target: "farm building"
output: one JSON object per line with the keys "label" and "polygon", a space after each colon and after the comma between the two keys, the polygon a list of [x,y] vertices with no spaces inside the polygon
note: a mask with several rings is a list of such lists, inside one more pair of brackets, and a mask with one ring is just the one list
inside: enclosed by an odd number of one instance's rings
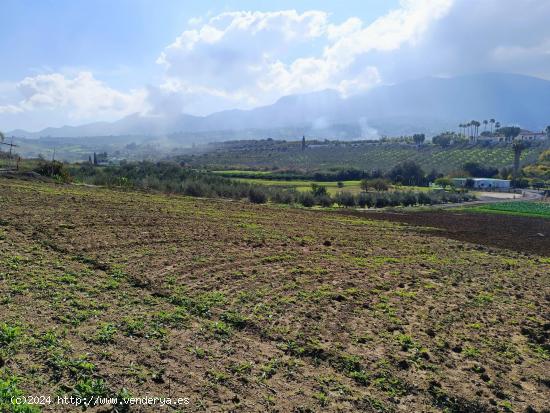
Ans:
{"label": "farm building", "polygon": [[546,133],[544,132],[533,132],[526,130],[522,129],[519,134],[515,139],[517,140],[528,141],[543,141],[547,139],[548,137]]}
{"label": "farm building", "polygon": [[467,181],[473,181],[472,188],[487,189],[493,188],[496,189],[510,189],[510,180],[506,180],[489,178],[454,178],[452,180],[455,186],[460,187],[464,187],[467,185]]}

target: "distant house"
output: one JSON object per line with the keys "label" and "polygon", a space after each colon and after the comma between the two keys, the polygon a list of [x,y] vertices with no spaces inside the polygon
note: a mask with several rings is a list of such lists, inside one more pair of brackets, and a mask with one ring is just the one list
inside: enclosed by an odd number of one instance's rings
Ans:
{"label": "distant house", "polygon": [[522,129],[519,134],[515,139],[517,140],[526,141],[543,141],[547,139],[548,137],[546,133],[544,132],[530,132],[532,131]]}
{"label": "distant house", "polygon": [[473,181],[472,188],[483,189],[510,189],[510,180],[506,180],[490,178],[453,178],[452,180],[454,185],[457,187],[463,187],[467,186],[467,181]]}

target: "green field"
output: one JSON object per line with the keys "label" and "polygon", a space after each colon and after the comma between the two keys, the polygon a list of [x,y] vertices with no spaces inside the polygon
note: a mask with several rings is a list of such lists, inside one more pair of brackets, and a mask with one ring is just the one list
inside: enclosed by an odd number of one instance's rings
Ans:
{"label": "green field", "polygon": [[306,180],[275,180],[265,179],[243,178],[233,178],[236,180],[252,184],[258,184],[268,186],[273,186],[281,188],[295,189],[303,192],[311,190],[313,184],[326,187],[329,194],[333,195],[340,191],[345,191],[353,193],[357,193],[361,192],[360,181],[356,180],[352,181],[342,181],[344,187],[338,187],[338,182],[325,182]]}
{"label": "green field", "polygon": [[550,218],[550,203],[546,202],[502,202],[482,205],[467,209],[471,211],[486,213],[493,213],[537,217]]}

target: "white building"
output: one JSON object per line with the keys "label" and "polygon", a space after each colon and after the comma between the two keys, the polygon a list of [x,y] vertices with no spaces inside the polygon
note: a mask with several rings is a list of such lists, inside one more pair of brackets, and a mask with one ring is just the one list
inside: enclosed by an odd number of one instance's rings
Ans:
{"label": "white building", "polygon": [[456,187],[465,187],[468,180],[473,181],[473,188],[482,189],[510,189],[510,180],[506,180],[490,178],[453,178],[452,181]]}
{"label": "white building", "polygon": [[548,137],[546,133],[544,132],[533,132],[526,130],[522,129],[519,134],[515,139],[517,140],[528,141],[543,141],[547,139]]}

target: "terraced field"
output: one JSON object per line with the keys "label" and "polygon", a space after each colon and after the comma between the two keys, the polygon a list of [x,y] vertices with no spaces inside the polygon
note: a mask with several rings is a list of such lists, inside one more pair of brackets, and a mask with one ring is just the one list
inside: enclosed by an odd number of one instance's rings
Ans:
{"label": "terraced field", "polygon": [[[189,406],[173,408],[159,406],[129,410],[151,412],[173,411],[246,412],[386,411],[429,412],[543,411],[547,407],[550,378],[548,331],[550,263],[548,256],[522,253],[449,239],[434,230],[350,215],[254,205],[242,202],[166,196],[0,179],[0,411],[19,411],[9,404],[10,395],[147,396],[188,397]],[[40,409],[53,412],[76,411],[73,406],[47,404]],[[107,406],[95,406],[88,411],[111,411]]]}

